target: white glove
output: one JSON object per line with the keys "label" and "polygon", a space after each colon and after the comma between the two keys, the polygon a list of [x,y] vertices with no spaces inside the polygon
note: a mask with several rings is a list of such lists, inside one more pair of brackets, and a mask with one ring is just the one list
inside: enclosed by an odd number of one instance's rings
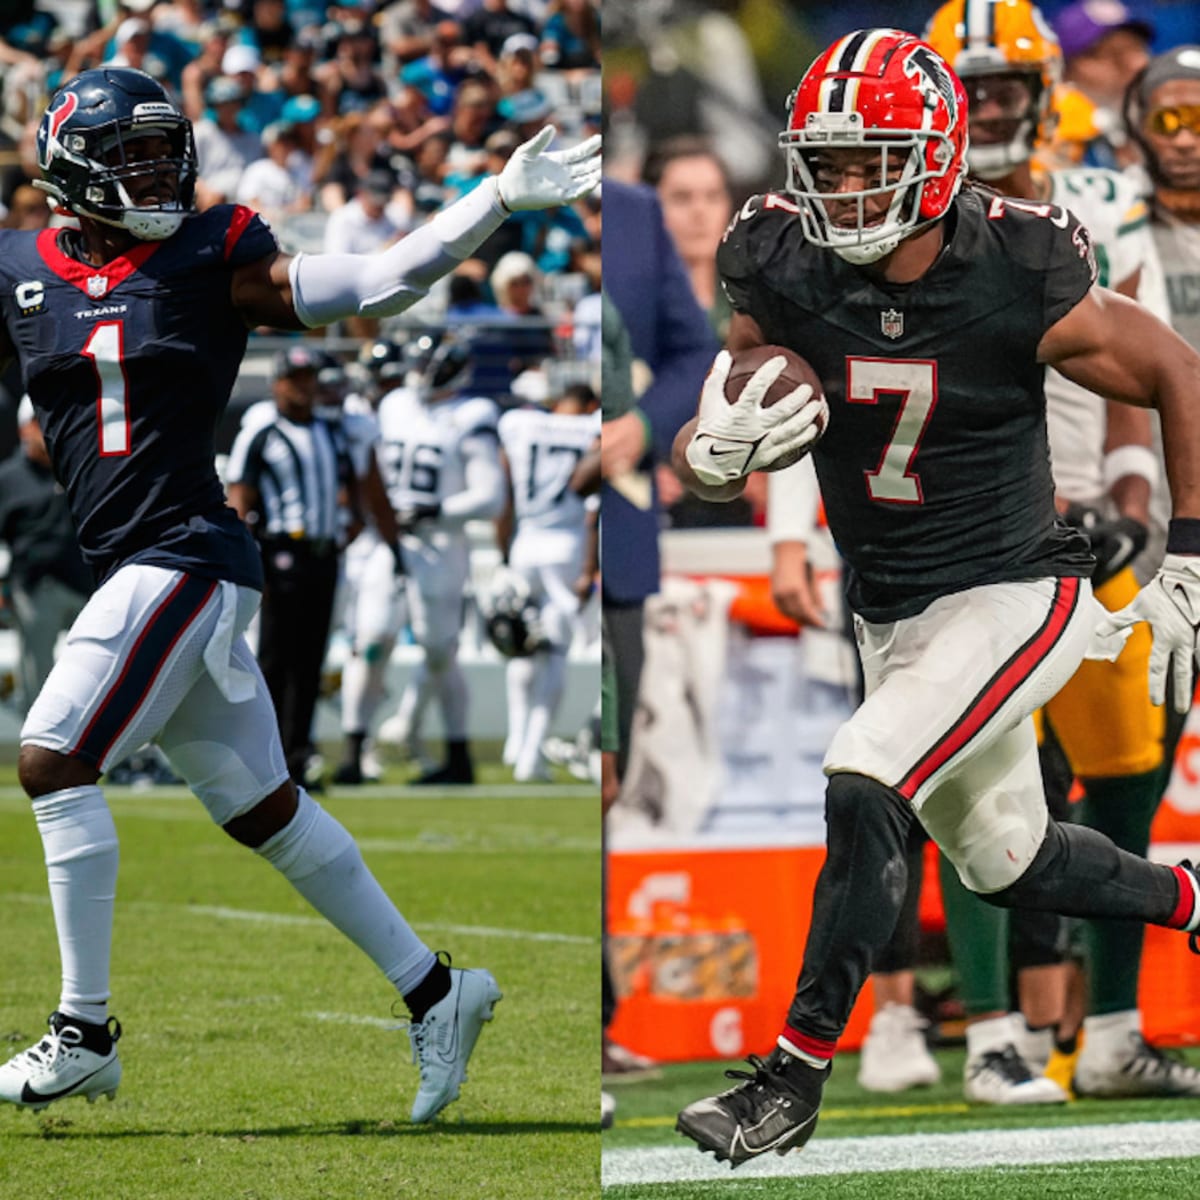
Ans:
{"label": "white glove", "polygon": [[1125,608],[1107,615],[1096,630],[1099,636],[1114,634],[1140,621],[1147,621],[1153,638],[1149,667],[1149,688],[1151,702],[1156,705],[1164,704],[1168,669],[1172,676],[1173,708],[1184,714],[1191,708],[1193,663],[1200,648],[1200,556],[1167,554],[1156,575]]}
{"label": "white glove", "polygon": [[700,482],[713,487],[733,482],[757,470],[779,470],[799,460],[820,437],[828,421],[828,406],[823,396],[814,396],[811,386],[805,383],[766,409],[759,403],[787,365],[783,355],[772,358],[756,370],[733,405],[725,397],[725,386],[733,361],[729,351],[719,352],[702,387],[696,430],[686,449],[686,460]]}
{"label": "white glove", "polygon": [[544,152],[557,133],[553,126],[546,126],[541,132],[515,150],[498,176],[497,185],[501,202],[511,211],[543,209],[559,206],[580,198],[595,188],[601,177],[600,136],[596,135],[568,150],[557,152]]}

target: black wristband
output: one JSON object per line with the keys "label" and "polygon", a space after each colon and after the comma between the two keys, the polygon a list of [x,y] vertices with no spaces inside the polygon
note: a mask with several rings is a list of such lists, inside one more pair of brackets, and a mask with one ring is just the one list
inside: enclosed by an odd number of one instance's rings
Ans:
{"label": "black wristband", "polygon": [[1169,521],[1166,548],[1167,553],[1190,555],[1200,555],[1200,518],[1173,518]]}

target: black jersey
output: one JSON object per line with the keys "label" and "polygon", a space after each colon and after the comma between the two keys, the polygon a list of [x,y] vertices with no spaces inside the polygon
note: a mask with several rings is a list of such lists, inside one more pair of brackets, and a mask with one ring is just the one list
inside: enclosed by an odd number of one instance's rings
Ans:
{"label": "black jersey", "polygon": [[233,269],[273,253],[278,246],[268,226],[246,207],[225,205],[188,218],[177,233],[162,242],[140,242],[128,253],[98,269],[67,254],[63,246],[67,231],[0,231],[0,316],[18,353],[25,387],[37,412],[57,478],[65,489],[85,559],[100,581],[125,562],[148,563],[261,588],[261,563],[256,545],[226,500],[215,470],[214,434],[246,348],[248,331],[230,298]]}
{"label": "black jersey", "polygon": [[831,531],[850,569],[850,602],[865,619],[882,622],[916,614],[937,597],[977,585],[1058,575],[1088,576],[1093,566],[1085,537],[1057,520],[1045,419],[1044,372],[1035,351],[1044,332],[1084,297],[1096,277],[1088,231],[1065,209],[966,190],[947,214],[946,246],[924,277],[909,284],[890,284],[803,239],[796,203],[780,195],[755,196],[735,216],[717,256],[721,279],[734,308],[754,318],[768,343],[789,346],[811,363],[823,381],[831,412],[828,431],[813,453]]}

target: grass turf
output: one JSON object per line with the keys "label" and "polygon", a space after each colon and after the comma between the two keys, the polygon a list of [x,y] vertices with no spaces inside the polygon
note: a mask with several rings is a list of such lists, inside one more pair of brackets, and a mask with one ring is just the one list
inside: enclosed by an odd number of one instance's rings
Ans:
{"label": "grass turf", "polygon": [[[1200,1157],[1133,1160],[1127,1161],[964,1167],[950,1158],[940,1170],[853,1171],[817,1177],[757,1178],[722,1167],[713,1180],[613,1185],[603,1188],[604,1200],[716,1200],[722,1198],[848,1200],[885,1195],[891,1200],[1016,1200],[1102,1197],[1106,1200],[1194,1199],[1200,1195]],[[935,1087],[897,1096],[873,1095],[856,1086],[857,1055],[840,1055],[827,1088],[814,1145],[823,1140],[881,1135],[896,1137],[989,1130],[1042,1130],[1114,1123],[1192,1121],[1200,1117],[1200,1099],[1080,1100],[1064,1106],[998,1108],[967,1106],[961,1098],[963,1050],[946,1048],[937,1052],[944,1080]],[[675,1113],[690,1102],[733,1085],[722,1076],[722,1063],[694,1063],[663,1067],[661,1079],[608,1086],[618,1101],[616,1126],[604,1135],[604,1151],[682,1147],[704,1162],[691,1143],[674,1132]],[[1200,1149],[1175,1143],[1170,1153]],[[1187,1051],[1189,1061],[1200,1063],[1200,1051]],[[795,1161],[767,1156],[775,1164]]]}
{"label": "grass turf", "polygon": [[[124,1023],[121,1053],[125,1074],[116,1103],[67,1100],[38,1113],[0,1108],[0,1196],[50,1200],[343,1200],[360,1197],[480,1198],[593,1197],[598,1194],[599,834],[595,793],[578,787],[510,788],[489,794],[335,790],[323,800],[361,842],[367,862],[429,945],[450,950],[457,966],[488,966],[506,995],[477,1047],[463,1094],[432,1126],[414,1127],[406,1121],[418,1078],[391,1007],[395,995],[368,959],[323,922],[273,870],[214,829],[199,803],[180,788],[138,794],[110,789],[122,851],[114,943],[112,1010]],[[5,916],[5,984],[0,999],[0,1037],[12,1053],[35,1041],[57,999],[58,960],[37,831],[10,768],[0,769],[0,900]],[[502,782],[507,773],[484,769],[483,782]]]}

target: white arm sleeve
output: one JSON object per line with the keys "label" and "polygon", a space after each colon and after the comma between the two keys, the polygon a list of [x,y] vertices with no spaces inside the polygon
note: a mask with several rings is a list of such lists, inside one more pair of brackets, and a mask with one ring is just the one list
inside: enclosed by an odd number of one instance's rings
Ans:
{"label": "white arm sleeve", "polygon": [[807,455],[791,467],[768,474],[767,530],[770,543],[797,541],[807,543],[811,540],[819,503],[819,487],[811,455]]}
{"label": "white arm sleeve", "polygon": [[462,445],[466,460],[464,464],[465,489],[444,498],[441,503],[441,516],[448,524],[461,525],[472,519],[490,519],[499,516],[504,506],[506,481],[495,447],[495,440],[490,434],[464,439]]}
{"label": "white arm sleeve", "polygon": [[509,214],[500,201],[496,178],[491,177],[437,215],[429,222],[381,253],[366,255],[339,254],[297,255],[288,266],[295,313],[307,327],[314,328],[351,316],[382,317],[398,314],[426,295],[431,285],[468,257],[502,224]]}

